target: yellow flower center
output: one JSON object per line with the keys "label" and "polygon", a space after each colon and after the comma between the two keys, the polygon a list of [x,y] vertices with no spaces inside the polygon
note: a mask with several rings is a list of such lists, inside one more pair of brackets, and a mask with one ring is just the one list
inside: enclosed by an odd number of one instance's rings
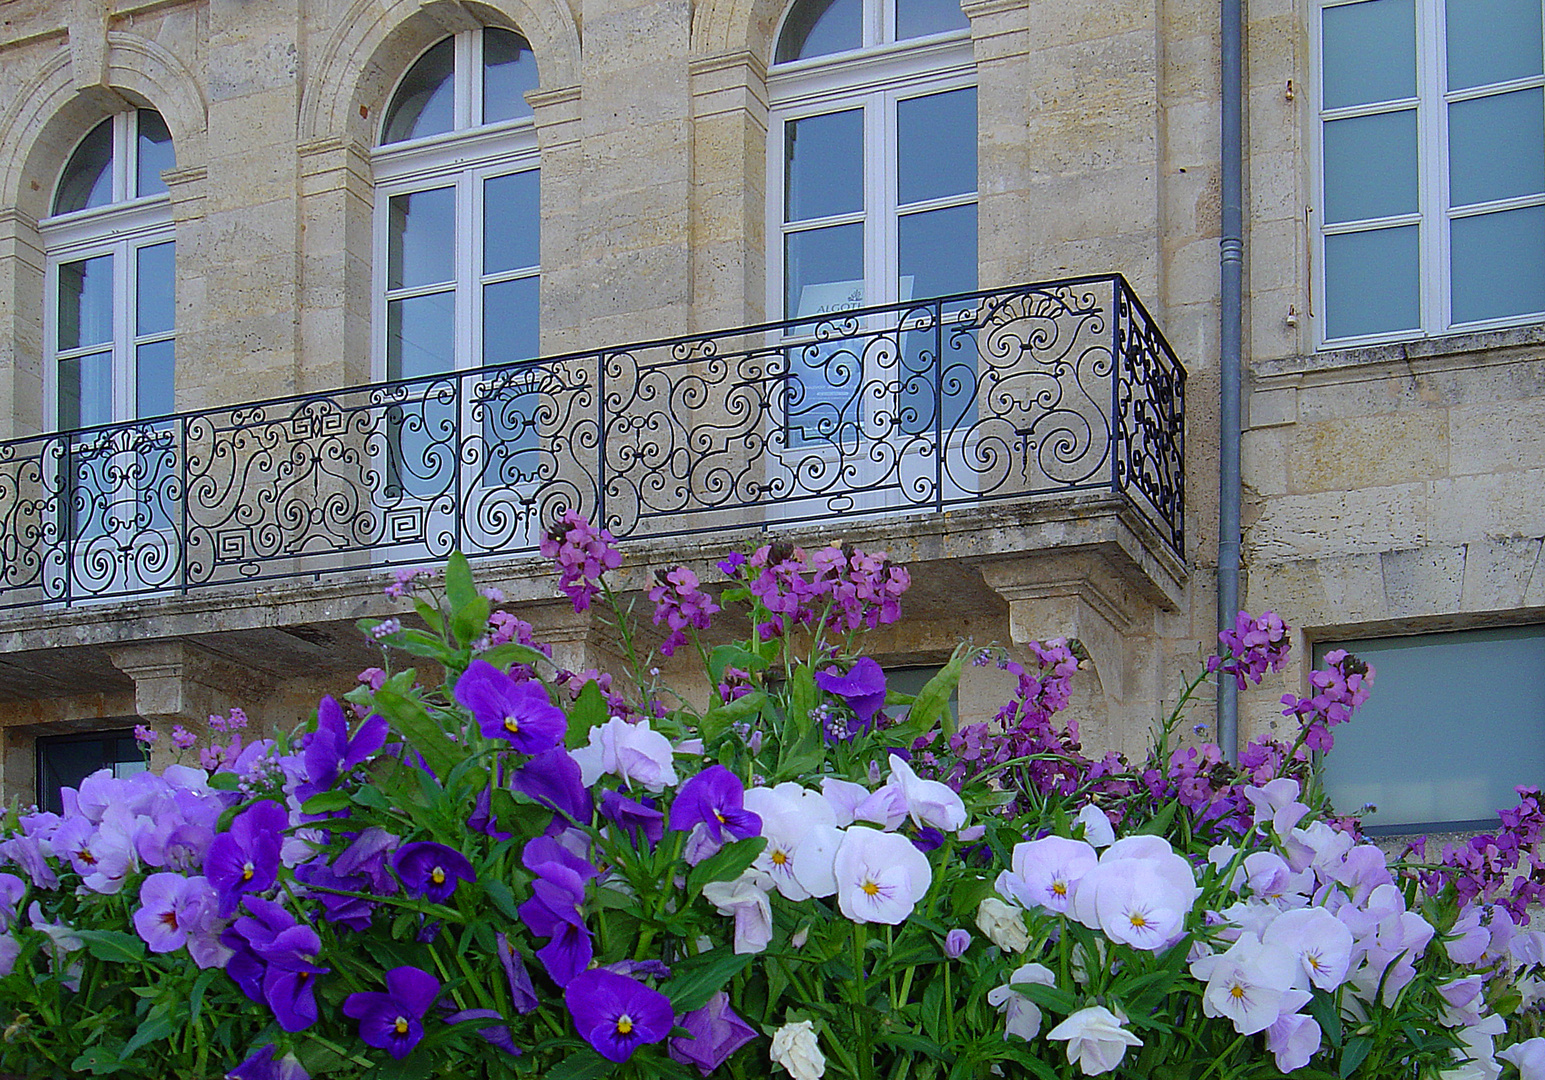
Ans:
{"label": "yellow flower center", "polygon": [[409,1022],[407,1018],[400,1015],[394,1019],[394,1029],[396,1034],[400,1036],[404,1036],[408,1033],[409,1027]]}
{"label": "yellow flower center", "polygon": [[1245,989],[1238,983],[1231,987],[1229,992],[1232,997],[1237,1000],[1245,998]]}
{"label": "yellow flower center", "polygon": [[436,885],[444,884],[446,878],[446,874],[442,867],[437,866],[433,868],[430,876],[432,881]]}
{"label": "yellow flower center", "polygon": [[786,853],[780,849],[773,852],[771,856],[772,863],[777,866],[782,866],[788,863],[789,859]]}
{"label": "yellow flower center", "polygon": [[170,910],[163,913],[160,917],[160,921],[170,929],[175,930],[178,928],[178,920],[175,912]]}
{"label": "yellow flower center", "polygon": [[1144,916],[1138,912],[1133,912],[1130,916],[1130,922],[1133,927],[1139,929],[1146,927],[1148,924]]}
{"label": "yellow flower center", "polygon": [[246,882],[252,880],[255,874],[255,867],[250,861],[244,864],[241,875],[241,881]]}
{"label": "yellow flower center", "polygon": [[628,1015],[624,1014],[617,1019],[616,1026],[618,1034],[623,1035],[629,1035],[633,1029],[633,1022]]}
{"label": "yellow flower center", "polygon": [[512,715],[505,717],[503,723],[505,730],[513,734],[518,733],[520,729],[518,719]]}
{"label": "yellow flower center", "polygon": [[861,887],[864,893],[871,897],[875,896],[879,893],[880,889],[877,883],[872,880],[865,880]]}
{"label": "yellow flower center", "polygon": [[1052,887],[1052,892],[1059,897],[1066,897],[1067,893],[1067,886],[1064,881],[1058,880],[1053,882]]}
{"label": "yellow flower center", "polygon": [[89,865],[93,865],[97,861],[92,853],[87,849],[81,849],[77,854],[77,858],[81,861]]}

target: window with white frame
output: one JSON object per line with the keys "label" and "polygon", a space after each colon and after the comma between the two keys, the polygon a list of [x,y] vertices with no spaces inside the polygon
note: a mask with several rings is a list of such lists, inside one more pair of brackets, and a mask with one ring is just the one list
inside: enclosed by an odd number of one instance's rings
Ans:
{"label": "window with white frame", "polygon": [[1541,0],[1353,0],[1316,7],[1318,199],[1314,275],[1321,343],[1358,344],[1545,320],[1545,64]]}
{"label": "window with white frame", "polygon": [[1351,813],[1368,804],[1376,809],[1364,821],[1375,832],[1456,831],[1496,827],[1498,812],[1518,804],[1515,786],[1545,784],[1545,625],[1324,642],[1313,648],[1317,666],[1330,649],[1344,648],[1372,665],[1375,675],[1371,696],[1349,722],[1334,728],[1335,746],[1323,759],[1324,786],[1338,812]]}
{"label": "window with white frame", "polygon": [[[79,143],[68,160],[55,191],[51,215],[39,224],[47,256],[45,337],[48,399],[55,429],[66,431],[166,415],[174,410],[175,334],[175,248],[170,203],[161,172],[176,166],[172,140],[163,118],[150,109],[122,112],[100,122]],[[130,432],[85,434],[69,443],[65,479],[75,509],[67,526],[77,535],[164,524],[171,512],[169,437],[150,426]]]}
{"label": "window with white frame", "polygon": [[[957,0],[797,0],[783,19],[769,81],[769,309],[788,319],[816,319],[853,308],[919,300],[977,289],[977,111],[974,62],[968,24]],[[791,443],[841,439],[865,429],[863,381],[876,379],[861,353],[835,344],[789,350],[790,373],[797,386],[788,405]],[[903,430],[932,430],[940,385],[947,426],[973,406],[974,374],[940,381],[932,352],[903,343],[885,376],[899,398],[885,409]]]}
{"label": "window with white frame", "polygon": [[[489,27],[460,32],[433,45],[407,70],[384,116],[380,145],[373,157],[375,184],[376,365],[379,378],[410,380],[535,358],[538,354],[539,220],[538,154],[532,112],[523,95],[537,87],[537,67],[527,41],[512,30]],[[459,423],[426,389],[393,440],[393,480],[401,489],[425,495],[444,490],[458,461],[440,437]],[[535,443],[536,394],[507,377],[499,390],[473,390],[479,420],[506,464],[500,467],[490,452],[490,468],[507,472],[516,448]]]}

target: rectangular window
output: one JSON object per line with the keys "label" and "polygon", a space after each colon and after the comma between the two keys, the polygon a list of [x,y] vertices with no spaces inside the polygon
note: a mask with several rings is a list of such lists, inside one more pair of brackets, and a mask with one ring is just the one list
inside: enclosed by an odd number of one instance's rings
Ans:
{"label": "rectangular window", "polygon": [[1344,641],[1315,645],[1316,666],[1330,649],[1344,648],[1373,665],[1376,673],[1371,697],[1349,722],[1335,728],[1335,746],[1325,757],[1324,783],[1336,809],[1346,813],[1370,803],[1378,809],[1365,819],[1370,832],[1452,831],[1495,828],[1498,811],[1517,805],[1516,785],[1540,785],[1545,779],[1545,625]]}
{"label": "rectangular window", "polygon": [[130,729],[38,738],[36,742],[36,777],[38,805],[44,810],[58,814],[63,812],[60,791],[66,787],[77,788],[86,777],[103,768],[111,769],[115,777],[126,777],[146,770],[147,762]]}
{"label": "rectangular window", "polygon": [[1545,318],[1545,54],[1541,0],[1353,0],[1322,4],[1317,15],[1319,189],[1315,256],[1321,340],[1328,344],[1364,343],[1524,323]]}

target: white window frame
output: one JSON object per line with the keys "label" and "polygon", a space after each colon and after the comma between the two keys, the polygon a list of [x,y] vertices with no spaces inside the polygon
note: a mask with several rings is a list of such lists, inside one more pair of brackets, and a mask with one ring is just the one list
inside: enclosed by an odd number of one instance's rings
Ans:
{"label": "white window frame", "polygon": [[[1327,110],[1323,106],[1323,11],[1363,0],[1321,0],[1311,6],[1309,25],[1313,131],[1308,143],[1313,185],[1310,238],[1313,324],[1317,348],[1323,350],[1387,343],[1545,322],[1545,310],[1467,323],[1453,323],[1450,230],[1454,219],[1496,211],[1545,205],[1545,194],[1512,198],[1449,209],[1448,104],[1518,90],[1545,87],[1545,74],[1448,92],[1444,0],[1416,0],[1416,97]],[[1325,205],[1324,128],[1328,121],[1413,107],[1417,115],[1418,212],[1376,220],[1378,226],[1419,225],[1418,264],[1419,328],[1338,338],[1327,337],[1326,309],[1330,300],[1326,279],[1325,236],[1367,230],[1375,219],[1362,220],[1354,226],[1326,225],[1322,209]]]}
{"label": "white window frame", "polygon": [[[472,120],[482,112],[481,28],[456,33],[453,84],[453,131],[379,146],[372,154],[375,202],[373,221],[372,359],[374,379],[387,380],[387,287],[390,199],[395,195],[446,187],[456,188],[454,271],[453,371],[483,367],[482,286],[508,279],[541,276],[541,265],[499,275],[481,274],[483,247],[481,183],[488,178],[541,169],[533,117],[526,117],[490,125],[473,125]],[[418,60],[404,70],[404,79]]]}
{"label": "white window frame", "polygon": [[[372,371],[375,381],[388,381],[388,300],[445,291],[443,285],[388,290],[390,203],[393,196],[444,188],[454,188],[452,365],[446,375],[484,368],[484,292],[487,285],[518,279],[541,279],[540,242],[537,265],[494,274],[483,274],[485,180],[534,171],[540,192],[540,158],[533,115],[484,125],[474,121],[483,114],[482,27],[454,34],[453,130],[419,138],[378,145],[371,156],[374,185],[372,232]],[[463,509],[447,507],[446,501],[412,494],[405,485],[384,497],[389,513],[417,510],[430,516],[425,533],[434,531],[433,521]],[[484,488],[480,474],[486,466],[461,461],[459,452],[452,467],[459,469],[463,502],[479,491],[503,487]],[[469,433],[475,423],[474,382],[462,382],[460,426]],[[388,545],[375,549],[381,560],[399,559],[414,545]],[[474,549],[487,541],[471,531],[463,541]],[[408,77],[424,52],[404,68],[399,84]],[[390,474],[383,445],[379,464],[383,476]],[[379,137],[384,137],[391,110],[383,114]],[[531,521],[526,541],[535,537],[540,524]],[[498,538],[504,543],[523,542],[520,536]],[[469,515],[464,524],[474,530],[476,515]],[[396,86],[386,100],[395,101]]]}

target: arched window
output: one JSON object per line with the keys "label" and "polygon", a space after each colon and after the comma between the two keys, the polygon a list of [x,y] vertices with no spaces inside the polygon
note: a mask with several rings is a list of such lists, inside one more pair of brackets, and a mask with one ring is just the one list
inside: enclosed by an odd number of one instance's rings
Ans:
{"label": "arched window", "polygon": [[72,151],[53,194],[52,214],[38,225],[45,249],[45,393],[52,425],[60,432],[87,431],[60,439],[55,478],[63,507],[57,527],[74,547],[76,560],[90,559],[86,545],[114,552],[112,558],[169,565],[160,533],[173,521],[177,496],[173,433],[164,425],[124,423],[168,415],[175,410],[175,249],[170,201],[162,173],[176,165],[172,139],[163,118],[156,111],[141,109],[118,113],[95,126]]}
{"label": "arched window", "polygon": [[[957,0],[795,0],[779,31],[769,83],[769,309],[791,320],[871,305],[906,302],[977,289],[977,111],[974,63],[968,25]],[[796,440],[830,439],[867,421],[853,413],[862,397],[850,381],[864,376],[850,364],[832,364],[825,349],[793,352],[790,361],[803,386],[788,421]],[[934,426],[934,400],[942,391],[947,425],[969,408],[975,379],[946,381],[909,367],[934,363],[933,355],[911,355],[903,345],[900,371],[887,376],[899,385],[898,407],[885,409],[906,431]]]}
{"label": "arched window", "polygon": [[400,82],[383,119],[381,144],[373,159],[376,187],[377,372],[389,380],[411,378],[536,357],[540,235],[537,148],[531,110],[523,95],[537,86],[536,62],[525,39],[512,31],[491,27],[462,32],[438,42],[419,57]]}
{"label": "arched window", "polygon": [[55,191],[51,216],[39,224],[47,255],[47,338],[55,427],[64,430],[172,413],[174,407],[175,327],[174,247],[170,204],[161,172],[176,165],[171,136],[160,114],[143,109],[120,113],[101,122],[84,137],[69,158]]}

